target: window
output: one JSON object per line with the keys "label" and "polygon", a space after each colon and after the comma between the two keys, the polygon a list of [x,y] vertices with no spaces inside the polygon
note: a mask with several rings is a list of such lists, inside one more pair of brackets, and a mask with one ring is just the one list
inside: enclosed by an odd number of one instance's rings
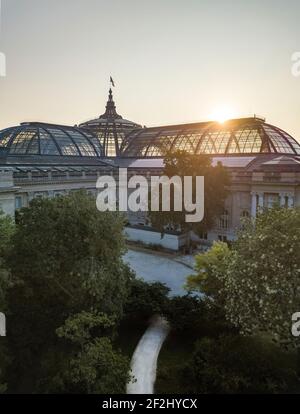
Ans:
{"label": "window", "polygon": [[64,196],[65,193],[62,191],[55,191],[54,193],[54,197],[57,198]]}
{"label": "window", "polygon": [[218,240],[226,243],[228,241],[227,236],[223,235],[219,235],[218,238]]}
{"label": "window", "polygon": [[45,192],[38,192],[34,194],[34,198],[42,198],[47,197],[47,193]]}
{"label": "window", "polygon": [[229,225],[229,214],[228,210],[224,210],[223,214],[220,216],[219,223],[219,228],[222,229],[228,229]]}
{"label": "window", "polygon": [[15,199],[15,208],[17,209],[21,209],[22,207],[22,198],[21,196],[17,196]]}
{"label": "window", "polygon": [[272,208],[276,206],[274,205],[279,205],[279,195],[277,194],[266,194],[265,197],[265,207],[270,208]]}

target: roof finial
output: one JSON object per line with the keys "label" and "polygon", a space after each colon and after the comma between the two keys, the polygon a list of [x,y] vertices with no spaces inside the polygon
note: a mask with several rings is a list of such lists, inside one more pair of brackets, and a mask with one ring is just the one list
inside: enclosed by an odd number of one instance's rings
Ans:
{"label": "roof finial", "polygon": [[108,100],[106,106],[106,110],[104,114],[99,117],[99,118],[114,119],[122,119],[122,117],[121,116],[117,114],[116,109],[115,103],[113,99],[113,96],[112,87],[115,87],[115,84],[111,76],[110,78],[110,84]]}
{"label": "roof finial", "polygon": [[113,97],[112,90],[110,87],[109,92],[109,101],[113,101]]}
{"label": "roof finial", "polygon": [[113,98],[112,87],[115,87],[115,84],[113,79],[110,75],[110,82],[109,97],[109,102],[113,102]]}

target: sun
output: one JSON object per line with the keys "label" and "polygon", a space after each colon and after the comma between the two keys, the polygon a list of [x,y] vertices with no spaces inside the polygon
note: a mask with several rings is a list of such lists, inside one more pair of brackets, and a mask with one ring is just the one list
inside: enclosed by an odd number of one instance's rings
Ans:
{"label": "sun", "polygon": [[222,106],[215,108],[215,109],[212,113],[212,114],[211,118],[216,121],[220,123],[223,123],[230,119],[234,118],[235,116],[235,112],[232,107],[226,106]]}

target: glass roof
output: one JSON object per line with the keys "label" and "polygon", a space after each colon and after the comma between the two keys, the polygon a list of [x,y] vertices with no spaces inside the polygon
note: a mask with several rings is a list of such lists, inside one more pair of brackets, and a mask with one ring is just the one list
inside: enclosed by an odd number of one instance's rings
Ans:
{"label": "glass roof", "polygon": [[116,123],[121,121],[118,117],[113,124],[110,120],[99,119],[97,130],[80,127],[63,126],[43,123],[26,123],[0,131],[0,150],[4,150],[9,155],[32,155],[75,157],[107,157],[159,158],[164,156],[170,150],[184,150],[192,154],[206,154],[214,156],[230,155],[281,154],[300,155],[300,145],[293,137],[279,128],[266,123],[262,119],[253,117],[228,121],[222,124],[215,122],[211,122],[148,128],[117,127]]}
{"label": "glass roof", "polygon": [[105,156],[109,157],[120,156],[120,149],[126,137],[132,130],[141,129],[142,127],[135,123],[122,118],[122,116],[117,113],[115,103],[113,99],[112,90],[110,89],[105,113],[98,118],[80,124],[80,128],[87,129],[97,136],[100,143],[101,143]]}
{"label": "glass roof", "polygon": [[88,132],[75,127],[63,126],[39,123],[24,123],[17,127],[8,128],[0,132],[0,148],[6,148],[9,155],[36,155],[59,156],[94,157],[100,157],[104,155],[99,141],[96,136]]}
{"label": "glass roof", "polygon": [[169,126],[165,127],[148,128],[130,133],[124,141],[121,150],[123,156],[140,158],[143,157],[163,157],[167,151],[173,150],[184,150],[193,154],[202,154],[217,155],[271,153],[291,154],[300,155],[300,145],[294,138],[282,130],[274,126],[267,124],[260,118],[253,117],[228,121],[222,124],[215,122]]}

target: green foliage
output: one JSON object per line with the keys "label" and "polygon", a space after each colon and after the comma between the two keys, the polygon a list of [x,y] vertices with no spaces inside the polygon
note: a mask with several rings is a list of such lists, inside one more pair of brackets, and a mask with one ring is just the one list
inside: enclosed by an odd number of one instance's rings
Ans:
{"label": "green foliage", "polygon": [[57,329],[56,332],[58,337],[67,339],[77,344],[82,344],[96,336],[105,335],[109,328],[113,327],[115,323],[113,319],[102,313],[97,314],[84,311],[80,313],[68,318],[65,322],[63,326]]}
{"label": "green foliage", "polygon": [[70,392],[78,392],[103,394],[108,393],[124,393],[126,384],[130,379],[130,361],[118,351],[114,350],[110,338],[102,335],[107,334],[107,330],[114,325],[114,321],[105,314],[95,314],[86,312],[82,312],[67,319],[64,325],[55,331],[60,339],[68,342],[68,346],[65,348],[64,363],[52,379],[48,378],[45,382],[50,391],[62,392],[66,390]]}
{"label": "green foliage", "polygon": [[[224,203],[228,193],[228,187],[230,184],[230,180],[228,172],[219,162],[217,166],[212,166],[212,160],[207,156],[200,155],[196,156],[189,154],[184,151],[179,150],[168,154],[164,158],[165,166],[163,174],[169,177],[178,176],[183,178],[185,176],[204,176],[205,184],[205,193],[204,197],[205,207],[205,214],[202,223],[186,223],[185,217],[186,211],[180,212],[172,211],[173,204],[171,203],[171,212],[150,212],[150,217],[152,225],[163,233],[167,225],[175,229],[179,228],[184,232],[192,230],[199,234],[208,230],[213,227],[215,220],[223,211],[224,207]],[[171,194],[171,202],[173,198],[173,188]],[[195,192],[195,182],[194,184],[193,192]]]}
{"label": "green foliage", "polygon": [[14,224],[12,220],[9,216],[5,216],[0,210],[0,312],[6,310],[6,293],[11,281],[9,270],[6,261],[8,252],[11,246],[11,240],[15,229]]}
{"label": "green foliage", "polygon": [[187,284],[187,289],[194,291],[198,291],[206,295],[213,300],[215,304],[217,304],[222,308],[224,304],[223,289],[223,279],[224,273],[227,267],[228,260],[231,254],[230,250],[227,244],[222,242],[215,242],[210,250],[196,256],[196,262],[195,269],[198,273],[189,277]]}
{"label": "green foliage", "polygon": [[10,245],[12,236],[14,232],[15,228],[13,221],[11,217],[6,215],[0,210],[0,257],[4,257],[5,256]]}
{"label": "green foliage", "polygon": [[127,317],[142,320],[146,320],[156,314],[160,314],[164,313],[168,303],[168,300],[167,296],[169,292],[169,288],[163,284],[159,282],[148,283],[143,281],[144,280],[136,279],[131,282],[131,292],[128,299],[125,309],[125,313]]}
{"label": "green foliage", "polygon": [[[7,313],[7,292],[12,283],[11,280],[11,276],[9,270],[7,266],[6,260],[8,252],[11,247],[11,239],[14,232],[14,224],[12,220],[9,216],[5,216],[0,210],[0,312]],[[7,338],[0,338],[0,394],[5,392],[7,388],[6,381],[6,373],[7,367],[9,363],[9,358],[7,346]]]}
{"label": "green foliage", "polygon": [[274,338],[284,344],[292,344],[299,346],[299,341],[291,336],[291,315],[300,310],[300,209],[292,209],[276,208],[267,211],[258,216],[254,227],[251,223],[240,234],[226,273],[226,290],[228,298],[226,305],[226,312],[234,324],[240,325],[245,332],[252,332],[256,330],[270,331]]}
{"label": "green foliage", "polygon": [[288,365],[287,355],[279,351],[276,346],[272,345],[253,337],[245,337],[237,335],[231,336],[223,336],[216,340],[208,337],[202,339],[196,343],[195,350],[191,361],[184,369],[182,374],[188,386],[187,390],[191,393],[220,393],[224,394],[233,393],[278,393],[287,391],[289,384],[295,380],[295,375],[292,369]]}
{"label": "green foliage", "polygon": [[[14,357],[11,372],[10,383],[15,391],[19,386],[22,392],[36,391],[41,383],[41,391],[48,390],[48,386],[39,379],[53,377],[64,368],[66,358],[62,343],[57,340],[56,330],[63,325],[70,316],[80,314],[80,321],[73,320],[79,332],[72,331],[72,326],[67,325],[72,336],[83,332],[79,330],[99,321],[89,320],[89,313],[95,314],[103,321],[104,315],[115,323],[121,319],[123,314],[123,307],[129,293],[132,273],[122,260],[122,255],[125,250],[125,244],[123,234],[123,217],[114,212],[101,213],[96,209],[95,200],[83,192],[63,197],[48,199],[36,199],[31,203],[30,208],[22,209],[17,218],[16,230],[12,238],[13,247],[10,251],[8,261],[13,277],[13,285],[8,294],[10,317],[9,345]],[[103,327],[102,334],[112,336],[115,326]],[[91,341],[87,341],[88,350],[93,349]],[[100,330],[95,328],[98,335]],[[106,342],[103,346],[108,349]]]}
{"label": "green foliage", "polygon": [[185,337],[188,336],[190,340],[206,335],[216,337],[222,334],[235,331],[235,329],[226,320],[223,310],[219,308],[216,309],[210,306],[210,305],[206,298],[201,298],[191,295],[187,295],[182,297],[178,296],[169,299],[169,300],[165,315],[171,326],[173,332],[177,335]]}
{"label": "green foliage", "polygon": [[[204,293],[206,298],[198,304],[203,308],[201,313],[194,299],[184,298],[173,298],[168,317],[175,332],[179,334],[182,341],[185,334],[189,341],[197,331],[199,338],[192,359],[184,366],[180,361],[173,365],[159,362],[160,372],[159,377],[160,391],[173,392],[166,384],[176,375],[178,379],[174,387],[184,393],[277,393],[290,391],[299,387],[296,375],[297,368],[295,354],[281,351],[270,339],[275,339],[279,344],[299,346],[299,339],[291,336],[291,315],[300,310],[300,210],[284,209],[276,208],[258,215],[255,225],[251,220],[247,222],[230,250],[225,243],[215,243],[210,251],[196,257],[196,266],[197,274],[190,277],[187,285],[188,289]],[[211,331],[205,331],[205,325],[210,326]],[[190,319],[183,315],[191,315]]]}
{"label": "green foliage", "polygon": [[288,209],[276,207],[259,214],[255,223],[249,221],[239,235],[231,251],[219,244],[212,249],[211,253],[198,257],[197,262],[199,274],[195,277],[190,278],[190,282],[194,284],[198,289],[204,291],[213,299],[213,303],[224,308],[228,320],[241,329],[243,333],[248,334],[260,331],[267,332],[284,346],[291,345],[299,347],[299,340],[291,336],[291,320],[292,314],[299,311],[300,307],[300,209]]}
{"label": "green foliage", "polygon": [[193,344],[194,338],[190,338],[189,333],[185,335],[175,335],[171,332],[167,338],[161,350],[158,358],[157,375],[155,386],[155,393],[160,394],[183,394],[188,393],[189,388],[185,376],[184,369],[186,365],[191,359],[193,348]]}
{"label": "green foliage", "polygon": [[103,394],[118,394],[125,393],[126,385],[130,379],[130,363],[129,359],[123,356],[120,352],[113,349],[110,339],[106,337],[98,338],[91,342],[86,344],[81,351],[70,360],[70,368],[67,374],[67,390],[70,384],[75,386],[75,390],[79,392],[85,391],[86,393]]}

